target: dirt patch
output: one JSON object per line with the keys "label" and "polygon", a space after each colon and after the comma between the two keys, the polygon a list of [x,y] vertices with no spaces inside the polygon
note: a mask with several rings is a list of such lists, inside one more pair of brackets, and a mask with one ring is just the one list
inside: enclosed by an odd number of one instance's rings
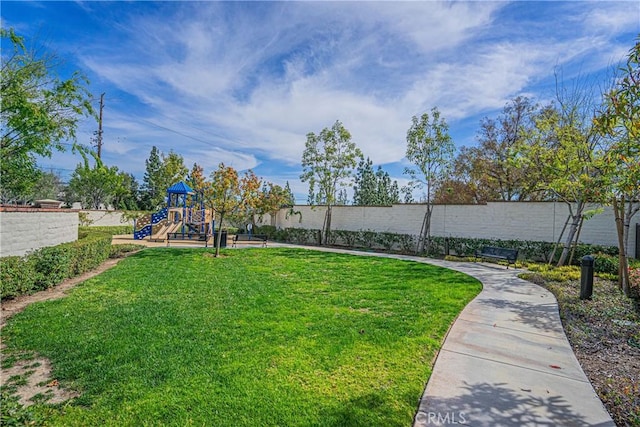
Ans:
{"label": "dirt patch", "polygon": [[[45,402],[51,404],[55,404],[64,402],[79,396],[79,393],[62,388],[57,379],[51,377],[52,367],[48,359],[40,357],[28,357],[16,361],[11,367],[0,369],[0,386],[7,390],[12,394],[18,397],[18,403],[26,407],[32,404]],[[26,356],[22,354],[17,356],[18,358]]]}

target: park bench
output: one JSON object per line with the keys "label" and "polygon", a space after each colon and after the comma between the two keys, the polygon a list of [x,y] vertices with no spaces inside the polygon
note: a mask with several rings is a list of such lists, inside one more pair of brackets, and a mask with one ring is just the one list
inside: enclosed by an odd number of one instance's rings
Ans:
{"label": "park bench", "polygon": [[167,233],[167,240],[196,240],[203,241],[207,240],[207,236],[205,233],[185,232],[186,233],[178,232],[173,232],[171,233]]}
{"label": "park bench", "polygon": [[204,242],[205,246],[208,246],[208,237],[205,233],[187,232],[184,233],[180,232],[173,232],[167,233],[166,240],[168,248],[171,241],[176,241],[181,242],[188,241],[192,241]]}
{"label": "park bench", "polygon": [[248,234],[236,234],[233,239],[232,247],[236,247],[238,242],[241,242],[250,244],[255,243],[262,244],[263,248],[267,246],[267,240],[268,240],[266,235]]}
{"label": "park bench", "polygon": [[507,260],[507,269],[509,268],[509,264],[515,264],[518,256],[518,249],[503,248],[497,247],[486,246],[481,248],[481,250],[476,250],[475,255],[476,259],[479,258],[485,258],[501,260]]}

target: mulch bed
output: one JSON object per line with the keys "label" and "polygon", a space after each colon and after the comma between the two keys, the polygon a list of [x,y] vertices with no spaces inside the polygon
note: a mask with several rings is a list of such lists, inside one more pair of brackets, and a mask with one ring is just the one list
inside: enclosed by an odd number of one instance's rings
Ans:
{"label": "mulch bed", "polygon": [[553,292],[559,303],[561,317],[566,334],[582,367],[605,406],[618,426],[640,426],[640,308],[638,302],[624,296],[618,288],[617,283],[596,278],[592,300],[579,300],[580,286],[579,281],[559,282],[545,282],[540,276],[530,279]]}

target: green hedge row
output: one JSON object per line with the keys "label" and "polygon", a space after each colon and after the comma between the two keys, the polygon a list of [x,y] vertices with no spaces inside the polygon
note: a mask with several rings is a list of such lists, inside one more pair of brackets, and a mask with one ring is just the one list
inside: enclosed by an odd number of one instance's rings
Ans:
{"label": "green hedge row", "polygon": [[[555,243],[535,241],[488,239],[449,237],[433,237],[422,255],[438,257],[448,255],[456,255],[461,257],[472,256],[484,246],[493,246],[509,248],[515,248],[519,250],[519,259],[523,260],[544,262],[557,261],[562,251],[560,246],[556,251],[552,261],[550,259]],[[417,246],[417,236],[369,230],[350,231],[344,230],[332,230],[328,237],[328,243],[333,246],[399,252],[409,254],[414,254]],[[588,255],[596,255],[595,272],[617,274],[617,259],[618,251],[617,247],[580,244],[575,247],[572,261],[573,265],[579,265],[583,256]],[[272,240],[298,244],[312,245],[321,244],[321,231],[316,229],[305,229],[297,228],[277,229],[271,226],[261,226],[256,233],[265,234]]]}
{"label": "green hedge row", "polygon": [[98,266],[110,256],[112,235],[92,230],[89,234],[77,241],[39,249],[25,256],[16,256],[4,257],[0,259],[0,298],[5,299],[49,288],[68,278],[76,276],[92,269]]}
{"label": "green hedge row", "polygon": [[84,233],[85,235],[89,233],[98,232],[108,234],[112,236],[114,235],[133,234],[133,225],[118,225],[116,226],[81,226],[78,228],[81,235]]}

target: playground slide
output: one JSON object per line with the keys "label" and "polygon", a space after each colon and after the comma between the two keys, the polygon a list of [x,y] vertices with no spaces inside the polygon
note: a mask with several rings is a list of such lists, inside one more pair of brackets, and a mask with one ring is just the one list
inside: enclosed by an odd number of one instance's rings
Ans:
{"label": "playground slide", "polygon": [[155,213],[146,215],[135,222],[134,239],[140,240],[146,237],[151,237],[152,227],[158,224],[167,218],[168,208],[164,208],[159,211]]}
{"label": "playground slide", "polygon": [[167,236],[167,234],[172,233],[178,232],[180,229],[182,225],[181,223],[174,223],[172,224],[171,224],[164,237],[165,239]]}
{"label": "playground slide", "polygon": [[151,240],[160,241],[164,241],[166,238],[168,233],[172,233],[177,231],[176,230],[180,228],[181,224],[182,223],[166,223],[150,238]]}

